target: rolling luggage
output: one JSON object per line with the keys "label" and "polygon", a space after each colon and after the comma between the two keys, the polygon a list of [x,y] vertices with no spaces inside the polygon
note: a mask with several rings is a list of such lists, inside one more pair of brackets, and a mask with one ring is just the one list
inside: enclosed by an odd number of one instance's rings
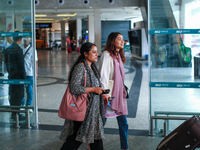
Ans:
{"label": "rolling luggage", "polygon": [[68,53],[72,51],[72,48],[70,47],[67,48],[68,52]]}
{"label": "rolling luggage", "polygon": [[161,141],[157,148],[157,150],[193,150],[198,147],[200,146],[200,120],[199,116],[193,116],[184,122],[174,130]]}
{"label": "rolling luggage", "polygon": [[80,47],[78,47],[77,50],[77,52],[80,52]]}

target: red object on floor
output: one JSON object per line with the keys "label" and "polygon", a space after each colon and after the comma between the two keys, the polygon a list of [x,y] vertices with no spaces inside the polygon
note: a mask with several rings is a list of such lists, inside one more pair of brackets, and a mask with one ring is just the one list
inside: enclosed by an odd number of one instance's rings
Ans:
{"label": "red object on floor", "polygon": [[72,48],[70,47],[68,47],[68,52],[71,52],[72,50]]}
{"label": "red object on floor", "polygon": [[77,52],[80,52],[80,47],[78,47],[77,50]]}

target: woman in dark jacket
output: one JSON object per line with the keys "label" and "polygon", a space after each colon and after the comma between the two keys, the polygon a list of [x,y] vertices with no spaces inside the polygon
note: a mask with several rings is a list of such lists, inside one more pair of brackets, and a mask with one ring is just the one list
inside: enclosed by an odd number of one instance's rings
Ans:
{"label": "woman in dark jacket", "polygon": [[[61,150],[77,150],[82,143],[90,143],[91,150],[103,150],[103,145],[102,140],[104,137],[104,131],[103,127],[105,123],[104,104],[102,93],[105,90],[101,88],[100,75],[96,66],[94,62],[96,62],[98,58],[97,48],[95,44],[87,42],[88,43],[83,44],[80,50],[81,54],[78,59],[75,63],[70,72],[69,79],[69,84],[70,90],[73,94],[78,95],[84,93],[90,93],[89,104],[87,109],[85,118],[83,122],[72,121],[70,120],[65,120],[64,128],[61,134],[60,138],[65,141],[65,142],[61,148]],[[87,73],[86,83],[86,87],[84,87],[85,75],[85,69]],[[107,98],[105,98],[105,103],[107,102]]]}

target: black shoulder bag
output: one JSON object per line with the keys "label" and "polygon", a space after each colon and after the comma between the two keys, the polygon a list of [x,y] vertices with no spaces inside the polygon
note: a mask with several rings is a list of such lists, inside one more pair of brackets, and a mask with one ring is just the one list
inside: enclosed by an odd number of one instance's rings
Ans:
{"label": "black shoulder bag", "polygon": [[128,91],[129,91],[128,87],[124,84],[124,80],[123,79],[121,69],[119,65],[119,67],[122,79],[123,84],[125,89],[127,93],[126,98],[129,98],[129,94]]}

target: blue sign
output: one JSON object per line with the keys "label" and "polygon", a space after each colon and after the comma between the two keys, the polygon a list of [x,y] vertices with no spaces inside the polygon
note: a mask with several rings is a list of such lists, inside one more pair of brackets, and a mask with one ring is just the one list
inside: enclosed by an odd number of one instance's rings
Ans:
{"label": "blue sign", "polygon": [[32,33],[30,32],[1,32],[0,35],[0,37],[25,37],[27,36],[31,37],[32,35]]}
{"label": "blue sign", "polygon": [[149,32],[149,34],[200,34],[200,29],[151,29]]}
{"label": "blue sign", "polygon": [[22,85],[26,84],[24,85],[28,84],[32,85],[33,84],[33,80],[29,80],[23,79],[25,80],[13,79],[0,79],[0,84],[18,84]]}
{"label": "blue sign", "polygon": [[150,87],[152,87],[163,88],[161,87],[165,88],[167,87],[170,88],[200,88],[200,83],[194,83],[180,82],[181,83],[173,82],[152,82],[150,83]]}

